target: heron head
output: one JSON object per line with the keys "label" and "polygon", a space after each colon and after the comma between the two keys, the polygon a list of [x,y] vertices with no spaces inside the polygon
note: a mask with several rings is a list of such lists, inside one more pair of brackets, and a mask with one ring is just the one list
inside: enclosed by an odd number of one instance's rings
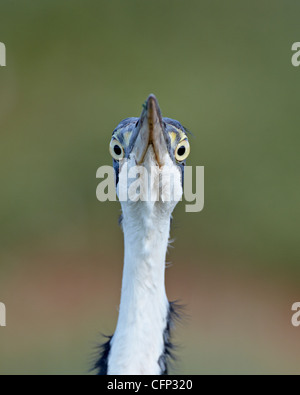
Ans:
{"label": "heron head", "polygon": [[[161,112],[157,99],[154,95],[150,95],[144,105],[140,118],[128,118],[122,121],[114,131],[110,143],[110,152],[113,158],[113,164],[115,169],[117,193],[120,195],[120,185],[125,178],[128,182],[124,184],[128,189],[133,181],[131,181],[130,172],[133,168],[144,169],[149,186],[148,190],[154,192],[160,201],[166,201],[163,195],[167,188],[171,189],[169,192],[173,202],[180,200],[182,193],[184,170],[185,163],[190,151],[190,148],[185,128],[177,121],[169,118],[163,118]],[[139,174],[144,173],[139,170]]]}

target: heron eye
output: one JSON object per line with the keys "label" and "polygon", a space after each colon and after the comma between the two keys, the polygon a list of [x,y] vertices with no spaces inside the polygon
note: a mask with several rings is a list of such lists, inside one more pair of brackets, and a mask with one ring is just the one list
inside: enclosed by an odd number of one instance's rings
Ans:
{"label": "heron eye", "polygon": [[175,157],[177,161],[184,161],[188,156],[190,152],[190,146],[188,141],[187,139],[182,141],[177,145],[177,146],[175,150]]}
{"label": "heron eye", "polygon": [[115,139],[113,139],[110,143],[110,148],[109,146],[111,156],[116,160],[120,160],[123,159],[124,155],[124,151],[123,147],[119,141]]}

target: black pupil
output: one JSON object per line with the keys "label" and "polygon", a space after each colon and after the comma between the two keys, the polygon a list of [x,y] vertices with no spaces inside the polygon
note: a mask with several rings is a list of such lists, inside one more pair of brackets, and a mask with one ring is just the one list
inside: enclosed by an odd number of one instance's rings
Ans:
{"label": "black pupil", "polygon": [[120,156],[122,152],[121,148],[117,145],[114,146],[114,151],[117,156]]}
{"label": "black pupil", "polygon": [[183,146],[182,146],[177,150],[177,154],[180,156],[183,156],[185,154],[186,150],[187,149]]}

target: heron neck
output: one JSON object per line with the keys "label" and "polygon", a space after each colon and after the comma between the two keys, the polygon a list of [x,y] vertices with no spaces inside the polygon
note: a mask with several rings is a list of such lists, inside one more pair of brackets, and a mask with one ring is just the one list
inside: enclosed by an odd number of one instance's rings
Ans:
{"label": "heron neck", "polygon": [[123,210],[123,224],[125,248],[125,254],[121,298],[118,322],[116,331],[113,337],[109,365],[109,374],[160,374],[159,359],[163,352],[164,346],[163,334],[167,324],[168,302],[165,290],[165,260],[170,228],[170,215],[166,214],[154,205],[150,208],[148,203],[141,202]]}

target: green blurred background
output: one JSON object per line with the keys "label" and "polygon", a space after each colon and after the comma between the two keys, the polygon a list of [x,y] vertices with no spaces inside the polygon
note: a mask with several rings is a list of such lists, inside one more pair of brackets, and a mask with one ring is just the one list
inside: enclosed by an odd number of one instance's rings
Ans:
{"label": "green blurred background", "polygon": [[300,299],[299,274],[299,203],[300,195],[299,180],[300,70],[291,65],[291,44],[300,40],[299,25],[300,4],[296,1],[180,0],[93,0],[0,1],[0,40],[7,46],[7,67],[0,68],[0,240],[0,299],[7,307],[7,328],[0,328],[0,374],[86,374],[91,366],[102,333],[111,334],[116,324],[121,282],[123,251],[122,234],[117,222],[120,211],[119,203],[99,203],[96,198],[96,171],[99,166],[111,164],[108,145],[112,131],[122,118],[140,115],[142,104],[150,92],[157,95],[164,115],[179,120],[193,132],[189,164],[205,166],[205,210],[200,213],[185,213],[183,203],[176,208],[172,233],[175,243],[168,256],[173,265],[167,271],[167,290],[170,300],[179,299],[186,307],[187,318],[175,333],[180,355],[174,373],[300,373],[300,330],[291,326],[291,305]]}

